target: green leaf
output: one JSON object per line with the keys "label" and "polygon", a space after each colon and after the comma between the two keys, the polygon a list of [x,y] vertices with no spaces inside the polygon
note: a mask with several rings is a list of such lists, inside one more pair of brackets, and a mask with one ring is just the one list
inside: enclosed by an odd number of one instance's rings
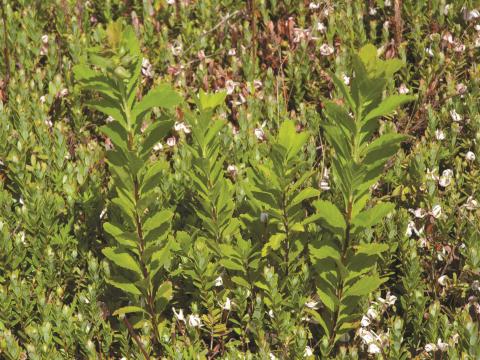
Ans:
{"label": "green leaf", "polygon": [[226,94],[227,96],[226,91],[221,91],[214,93],[208,93],[208,94],[201,89],[200,88],[199,97],[199,101],[200,109],[202,110],[213,109],[218,106],[224,103],[225,102]]}
{"label": "green leaf", "polygon": [[231,280],[236,284],[246,288],[251,288],[251,284],[244,279],[244,278],[237,276],[232,276]]}
{"label": "green leaf", "polygon": [[120,123],[115,121],[100,127],[100,131],[110,138],[113,144],[117,147],[121,147],[126,152],[128,147],[127,148],[128,135],[126,131]]}
{"label": "green leaf", "polygon": [[131,313],[136,313],[140,312],[142,313],[146,313],[146,311],[140,307],[136,306],[124,306],[126,307],[122,307],[113,312],[113,316],[123,315]]}
{"label": "green leaf", "polygon": [[111,279],[106,279],[106,282],[111,285],[117,288],[134,295],[141,295],[141,291],[133,284],[129,282],[124,282],[118,281]]}
{"label": "green leaf", "polygon": [[142,276],[142,272],[140,267],[133,257],[125,251],[120,250],[122,249],[111,247],[107,247],[102,250],[102,253],[110,260],[115,264],[120,267],[130,270],[136,273],[141,277]]}
{"label": "green leaf", "polygon": [[313,204],[316,209],[316,213],[305,220],[304,224],[318,221],[329,229],[334,233],[339,235],[343,235],[345,233],[346,227],[345,219],[339,210],[334,204],[329,201],[323,200],[316,200]]}
{"label": "green leaf", "polygon": [[283,233],[278,233],[273,235],[272,235],[262,249],[261,253],[263,257],[267,256],[268,250],[271,249],[274,251],[279,249],[281,244],[284,239],[285,241],[286,235]]}
{"label": "green leaf", "polygon": [[99,111],[107,115],[124,124],[126,124],[126,119],[122,109],[119,105],[118,101],[115,100],[108,97],[105,97],[99,100],[90,100],[85,102],[85,105],[89,107]]}
{"label": "green leaf", "polygon": [[182,97],[168,84],[161,84],[156,87],[148,92],[148,94],[143,97],[141,101],[134,106],[133,112],[135,117],[150,109],[154,107],[158,107],[166,109],[170,109],[178,105],[182,102]]}
{"label": "green leaf", "polygon": [[356,125],[354,120],[345,109],[345,108],[338,105],[332,101],[328,100],[323,101],[324,106],[324,110],[326,114],[330,121],[334,124],[338,124],[342,126],[347,130],[346,134],[350,135],[350,136],[356,133]]}
{"label": "green leaf", "polygon": [[173,212],[169,210],[163,210],[156,213],[151,217],[146,220],[143,225],[143,229],[145,233],[161,226],[165,223],[170,222],[173,216]]}
{"label": "green leaf", "polygon": [[312,259],[316,260],[320,260],[329,258],[335,260],[340,260],[341,254],[340,256],[340,251],[334,247],[329,245],[323,245],[318,248],[314,247],[313,245],[309,245],[309,249]]}
{"label": "green leaf", "polygon": [[227,269],[231,270],[244,271],[244,270],[243,266],[239,263],[228,258],[224,258],[220,260],[220,264],[226,268]]}
{"label": "green leaf", "polygon": [[342,300],[352,296],[363,296],[371,293],[375,291],[380,285],[386,281],[386,279],[382,279],[375,275],[370,276],[365,276],[346,289],[342,297]]}
{"label": "green leaf", "polygon": [[379,117],[389,115],[401,105],[408,102],[415,100],[417,97],[408,95],[401,94],[403,95],[393,95],[389,96],[382,101],[379,106],[369,112],[362,121],[365,127],[368,122]]}
{"label": "green leaf", "polygon": [[164,120],[155,122],[146,129],[145,134],[145,138],[142,144],[142,153],[146,153],[149,155],[154,146],[159,142],[164,139],[164,138],[168,133],[171,129],[173,125],[173,120]]}
{"label": "green leaf", "polygon": [[305,200],[310,199],[310,198],[319,196],[321,192],[319,190],[309,187],[308,187],[299,192],[290,203],[289,207],[291,207],[300,203]]}
{"label": "green leaf", "polygon": [[318,287],[317,289],[317,293],[322,303],[330,312],[334,312],[336,308],[338,305],[338,300],[336,296],[329,288],[325,287]]}
{"label": "green leaf", "polygon": [[367,210],[360,212],[352,221],[353,226],[360,229],[364,228],[364,229],[372,227],[376,225],[389,213],[394,210],[395,204],[388,202],[378,203],[373,207]]}
{"label": "green leaf", "polygon": [[373,255],[377,255],[382,253],[388,250],[389,248],[390,247],[386,244],[380,243],[364,243],[366,244],[361,244],[356,247],[356,253],[359,254],[359,253],[369,255],[369,256]]}

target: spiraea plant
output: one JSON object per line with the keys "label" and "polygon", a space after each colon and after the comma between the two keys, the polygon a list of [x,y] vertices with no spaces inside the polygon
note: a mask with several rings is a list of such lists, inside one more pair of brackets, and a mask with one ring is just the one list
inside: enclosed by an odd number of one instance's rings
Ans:
{"label": "spiraea plant", "polygon": [[372,45],[367,45],[352,57],[354,77],[349,88],[332,73],[331,76],[341,97],[339,101],[324,100],[324,109],[325,121],[322,129],[332,149],[330,160],[335,185],[341,197],[338,205],[326,200],[314,201],[315,213],[304,221],[305,225],[313,222],[320,225],[321,230],[309,248],[311,260],[318,275],[317,281],[317,293],[323,307],[320,311],[312,309],[311,313],[321,326],[324,332],[321,349],[325,356],[331,353],[336,343],[342,339],[347,341],[349,332],[357,326],[363,303],[369,294],[377,290],[386,279],[378,274],[376,267],[378,258],[388,249],[388,245],[363,241],[362,233],[380,223],[394,208],[394,203],[375,201],[372,197],[372,187],[376,185],[388,161],[397,151],[405,136],[391,131],[385,131],[374,139],[374,135],[379,129],[379,118],[390,115],[401,105],[414,99],[407,95],[384,95],[385,89],[395,74],[403,65],[399,59],[381,60],[377,57],[377,49]]}
{"label": "spiraea plant", "polygon": [[[122,291],[121,307],[113,313],[121,317],[146,357],[148,353],[158,354],[161,333],[165,323],[162,314],[172,295],[172,285],[165,270],[170,262],[171,237],[170,230],[173,213],[171,209],[163,207],[155,190],[166,168],[164,160],[152,161],[152,150],[166,135],[173,126],[173,121],[168,112],[183,100],[169,85],[159,84],[142,96],[139,87],[142,58],[138,41],[131,26],[123,30],[119,22],[110,24],[106,31],[108,46],[104,48],[92,48],[84,64],[75,67],[74,72],[76,79],[84,89],[94,91],[94,98],[87,105],[109,116],[108,122],[99,129],[110,139],[112,146],[106,156],[112,180],[109,220],[104,225],[104,230],[112,238],[112,245],[103,249],[103,254],[110,260],[112,267],[108,283]],[[137,328],[146,328],[150,330],[145,341],[135,334]],[[151,116],[152,108],[157,108],[156,116]]]}

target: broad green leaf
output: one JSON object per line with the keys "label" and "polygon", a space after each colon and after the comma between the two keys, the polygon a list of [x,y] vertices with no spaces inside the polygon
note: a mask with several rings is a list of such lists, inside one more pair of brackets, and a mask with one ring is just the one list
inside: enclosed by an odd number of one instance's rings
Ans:
{"label": "broad green leaf", "polygon": [[164,139],[164,138],[168,133],[171,129],[173,124],[173,120],[164,120],[162,121],[156,121],[146,129],[145,134],[145,138],[142,144],[142,153],[146,153],[149,155],[155,145],[159,142]]}
{"label": "broad green leaf", "polygon": [[324,100],[323,105],[324,103],[324,110],[326,114],[330,121],[334,124],[338,124],[344,127],[348,131],[346,132],[349,136],[356,134],[356,125],[354,120],[344,108],[329,100]]}
{"label": "broad green leaf", "polygon": [[136,306],[127,306],[117,309],[112,315],[114,316],[123,315],[131,313],[136,313],[140,312],[142,313],[146,313],[146,311],[140,307]]}
{"label": "broad green leaf", "polygon": [[117,147],[121,147],[126,152],[128,147],[127,143],[128,139],[128,134],[120,123],[116,121],[115,122],[108,123],[100,128],[100,131],[108,137],[109,137],[113,144]]}
{"label": "broad green leaf", "polygon": [[392,203],[387,202],[383,203],[378,203],[373,207],[364,211],[360,212],[352,221],[352,226],[359,228],[369,228],[374,226],[381,222],[385,216],[389,213],[394,210],[395,206],[396,205]]}
{"label": "broad green leaf", "polygon": [[136,295],[141,295],[141,291],[132,283],[114,280],[112,279],[106,279],[106,282],[111,285],[131,294]]}
{"label": "broad green leaf", "polygon": [[380,243],[366,243],[356,246],[356,254],[360,253],[368,255],[377,255],[382,253],[388,250],[389,248],[390,247],[386,244]]}
{"label": "broad green leaf", "polygon": [[135,118],[144,112],[149,110],[154,107],[158,107],[166,109],[170,109],[178,105],[182,102],[182,97],[168,84],[161,84],[156,87],[148,92],[148,94],[144,96],[140,102],[135,105],[133,111]]}
{"label": "broad green leaf", "polygon": [[281,244],[284,239],[285,241],[286,235],[283,233],[279,233],[272,235],[262,249],[261,253],[263,257],[267,256],[267,254],[269,250],[270,249],[274,251],[279,249]]}
{"label": "broad green leaf", "polygon": [[169,301],[171,300],[173,293],[172,283],[169,281],[165,281],[165,282],[161,284],[159,288],[157,289],[155,297],[156,300],[161,299],[161,298],[166,300]]}
{"label": "broad green leaf", "polygon": [[305,220],[305,224],[318,221],[323,225],[327,226],[330,230],[336,234],[340,235],[345,233],[346,227],[345,219],[339,210],[334,204],[329,201],[321,200],[316,200],[313,204],[316,209],[316,213]]}
{"label": "broad green leaf", "polygon": [[380,285],[386,281],[385,279],[382,279],[375,275],[370,276],[365,276],[361,278],[351,286],[347,288],[342,297],[342,300],[347,298],[351,296],[363,296],[371,293],[375,291]]}
{"label": "broad green leaf", "polygon": [[253,286],[243,278],[238,276],[232,276],[231,280],[236,284],[246,288],[250,288]]}
{"label": "broad green leaf", "polygon": [[335,310],[338,306],[338,300],[335,294],[327,287],[318,287],[317,289],[317,293],[322,303],[330,312],[334,312]]}
{"label": "broad green leaf", "polygon": [[393,95],[389,96],[382,101],[379,106],[374,109],[368,113],[362,121],[364,127],[370,121],[379,117],[389,115],[401,105],[408,102],[415,100],[416,98],[415,96],[405,95]]}
{"label": "broad green leaf", "polygon": [[107,247],[102,250],[102,253],[110,260],[115,264],[120,267],[133,271],[142,277],[142,272],[140,267],[133,257],[125,251],[120,250],[122,249],[111,247]]}
{"label": "broad green leaf", "polygon": [[225,101],[226,95],[227,95],[225,91],[221,91],[214,93],[206,93],[201,89],[200,88],[199,97],[199,103],[200,107],[202,110],[213,109],[218,106],[224,103]]}
{"label": "broad green leaf", "polygon": [[320,260],[328,258],[335,260],[340,260],[341,255],[339,250],[329,245],[323,245],[318,248],[314,247],[313,245],[309,245],[309,249],[313,262],[313,259],[318,260]]}
{"label": "broad green leaf", "polygon": [[290,203],[290,207],[298,204],[305,200],[310,199],[310,198],[319,196],[321,192],[319,190],[309,187],[308,187],[299,192],[293,199]]}
{"label": "broad green leaf", "polygon": [[163,224],[167,222],[170,222],[173,216],[173,212],[169,210],[163,210],[156,213],[151,217],[146,220],[143,225],[143,228],[144,232],[147,232],[154,229],[159,227]]}
{"label": "broad green leaf", "polygon": [[220,260],[220,264],[226,268],[227,269],[231,270],[244,271],[244,270],[243,266],[239,263],[229,258],[224,258]]}

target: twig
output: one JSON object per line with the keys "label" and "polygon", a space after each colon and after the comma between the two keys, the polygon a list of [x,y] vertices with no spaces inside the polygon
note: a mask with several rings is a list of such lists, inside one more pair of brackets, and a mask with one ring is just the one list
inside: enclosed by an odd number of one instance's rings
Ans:
{"label": "twig", "polygon": [[402,11],[402,0],[395,0],[394,5],[394,11],[395,33],[395,44],[398,52],[398,47],[399,47],[402,41],[403,25],[403,21],[401,13]]}
{"label": "twig", "polygon": [[10,77],[10,64],[8,43],[7,30],[7,23],[5,9],[5,5],[3,0],[0,0],[0,3],[2,12],[2,16],[4,35],[4,42],[5,40],[4,46],[5,70],[5,81],[3,87],[5,91],[5,101],[9,100],[8,99],[8,94],[7,90],[9,85]]}
{"label": "twig", "polygon": [[126,317],[123,318],[124,322],[126,325],[130,334],[137,344],[138,345],[146,360],[149,360],[149,356],[145,349],[143,344],[136,333],[135,332],[132,326],[129,322]]}

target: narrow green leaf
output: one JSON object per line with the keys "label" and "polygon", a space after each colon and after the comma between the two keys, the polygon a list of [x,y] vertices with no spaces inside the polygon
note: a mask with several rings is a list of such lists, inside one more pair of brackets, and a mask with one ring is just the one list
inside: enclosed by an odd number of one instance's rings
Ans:
{"label": "narrow green leaf", "polygon": [[146,311],[140,307],[136,306],[124,306],[126,307],[122,307],[114,311],[112,315],[114,316],[123,315],[131,313],[136,313],[140,312],[142,313],[146,313]]}
{"label": "narrow green leaf", "polygon": [[122,249],[111,247],[107,247],[102,250],[102,253],[110,260],[115,264],[120,267],[133,271],[141,277],[142,276],[142,272],[140,267],[133,257],[125,251],[120,250]]}
{"label": "narrow green leaf", "polygon": [[321,192],[319,190],[309,187],[308,187],[299,192],[290,203],[289,207],[291,207],[300,203],[305,200],[310,199],[310,198],[319,196]]}
{"label": "narrow green leaf", "polygon": [[375,291],[380,285],[386,281],[386,279],[382,279],[375,275],[370,276],[365,276],[361,278],[351,286],[347,288],[342,297],[342,300],[347,298],[351,296],[363,296],[371,293]]}
{"label": "narrow green leaf", "polygon": [[394,210],[395,204],[387,202],[383,203],[378,203],[373,207],[367,210],[360,212],[352,221],[352,225],[357,228],[361,229],[362,228],[369,228],[374,226],[381,222],[385,216],[389,213]]}

